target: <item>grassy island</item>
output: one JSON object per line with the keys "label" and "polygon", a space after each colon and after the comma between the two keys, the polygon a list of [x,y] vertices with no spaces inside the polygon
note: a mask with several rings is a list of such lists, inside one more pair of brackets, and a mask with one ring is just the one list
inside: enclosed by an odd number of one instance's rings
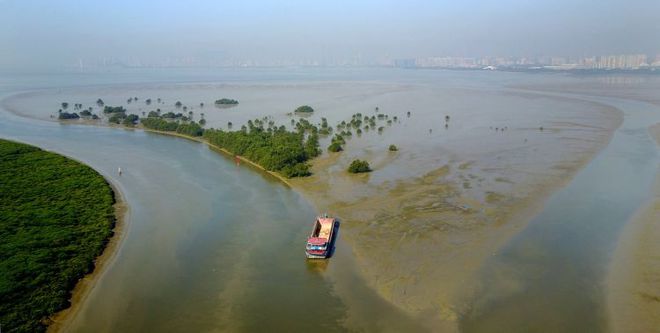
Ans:
{"label": "grassy island", "polygon": [[60,155],[44,151],[35,147],[4,140],[0,140],[0,248],[0,322],[3,332],[36,332],[45,331],[49,316],[69,306],[70,293],[79,279],[94,269],[94,259],[102,253],[108,240],[112,236],[115,219],[113,205],[115,201],[113,190],[102,176],[89,167]]}

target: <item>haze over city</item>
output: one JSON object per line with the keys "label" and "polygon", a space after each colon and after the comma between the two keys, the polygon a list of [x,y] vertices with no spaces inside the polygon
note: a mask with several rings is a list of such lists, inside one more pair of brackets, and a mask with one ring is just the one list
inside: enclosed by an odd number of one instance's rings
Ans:
{"label": "haze over city", "polygon": [[217,1],[119,1],[105,2],[89,1],[5,0],[0,3],[0,21],[4,22],[0,34],[0,66],[5,68],[93,66],[115,63],[133,66],[224,66],[247,65],[372,65],[391,64],[393,59],[405,58],[450,57],[582,57],[617,54],[646,54],[653,60],[660,51],[660,2],[649,0],[617,1],[527,1],[517,0],[495,1],[344,1],[322,2],[296,1],[253,1],[247,2]]}

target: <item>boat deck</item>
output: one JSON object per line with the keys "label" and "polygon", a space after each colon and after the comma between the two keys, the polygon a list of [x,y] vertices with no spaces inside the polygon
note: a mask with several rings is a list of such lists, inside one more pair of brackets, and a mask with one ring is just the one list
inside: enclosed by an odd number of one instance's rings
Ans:
{"label": "boat deck", "polygon": [[332,228],[332,224],[330,223],[326,223],[328,224],[321,224],[321,229],[319,232],[319,236],[317,237],[324,238],[329,238]]}

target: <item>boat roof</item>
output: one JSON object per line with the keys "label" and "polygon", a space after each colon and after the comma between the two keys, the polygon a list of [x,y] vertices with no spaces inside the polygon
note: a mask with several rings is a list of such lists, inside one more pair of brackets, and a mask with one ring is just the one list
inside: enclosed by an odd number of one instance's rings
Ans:
{"label": "boat roof", "polygon": [[308,238],[308,243],[312,244],[313,245],[320,245],[324,244],[329,240],[325,238],[315,237],[310,237],[312,238]]}

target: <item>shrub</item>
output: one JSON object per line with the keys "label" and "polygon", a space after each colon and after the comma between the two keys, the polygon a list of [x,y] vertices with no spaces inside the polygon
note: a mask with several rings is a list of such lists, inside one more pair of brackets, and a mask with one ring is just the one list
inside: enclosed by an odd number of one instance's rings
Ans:
{"label": "shrub", "polygon": [[125,113],[126,111],[126,109],[121,106],[113,107],[109,106],[105,106],[103,110],[103,113],[107,114],[120,113]]}
{"label": "shrub", "polygon": [[304,105],[299,107],[294,110],[295,113],[313,113],[314,111],[315,110],[311,107],[307,105]]}
{"label": "shrub", "polygon": [[284,176],[288,178],[297,177],[306,177],[311,175],[308,164],[304,163],[298,163],[293,166],[286,166],[281,170],[280,171]]}
{"label": "shrub", "polygon": [[328,148],[328,151],[333,152],[339,152],[343,150],[343,149],[340,143],[336,141],[335,141],[331,143]]}
{"label": "shrub", "polygon": [[191,122],[187,124],[178,124],[177,129],[176,127],[176,132],[179,133],[191,136],[200,136],[202,135],[204,130],[202,129],[200,125],[194,122]]}
{"label": "shrub", "polygon": [[58,119],[63,120],[73,119],[77,119],[81,117],[76,113],[61,112],[58,116]]}
{"label": "shrub", "polygon": [[398,147],[392,144],[392,145],[389,146],[389,151],[398,151]]}
{"label": "shrub", "polygon": [[150,129],[162,131],[176,131],[178,125],[176,122],[164,120],[164,119],[150,117],[141,119],[141,122],[144,127]]}
{"label": "shrub", "polygon": [[117,113],[113,113],[111,117],[109,118],[109,122],[112,123],[120,124],[124,118],[125,119],[127,117],[125,113],[121,112]]}
{"label": "shrub", "polygon": [[371,170],[368,162],[366,161],[361,160],[357,159],[359,160],[353,160],[348,169],[348,172],[353,173],[363,173],[369,172],[373,171]]}
{"label": "shrub", "polygon": [[219,105],[236,105],[240,103],[237,100],[225,98],[221,98],[223,99],[216,100],[214,103],[214,104]]}
{"label": "shrub", "polygon": [[128,126],[133,126],[138,122],[139,118],[137,115],[133,114],[129,114],[123,121],[123,125]]}
{"label": "shrub", "polygon": [[203,135],[211,144],[227,150],[233,154],[243,156],[270,171],[276,171],[287,177],[298,177],[310,175],[309,167],[305,162],[318,154],[318,138],[312,134],[305,141],[305,134],[300,132],[290,132],[283,128],[272,128],[268,131],[259,126],[254,125],[257,121],[248,122],[249,127],[243,126],[240,131],[226,131],[214,129],[205,130]]}

